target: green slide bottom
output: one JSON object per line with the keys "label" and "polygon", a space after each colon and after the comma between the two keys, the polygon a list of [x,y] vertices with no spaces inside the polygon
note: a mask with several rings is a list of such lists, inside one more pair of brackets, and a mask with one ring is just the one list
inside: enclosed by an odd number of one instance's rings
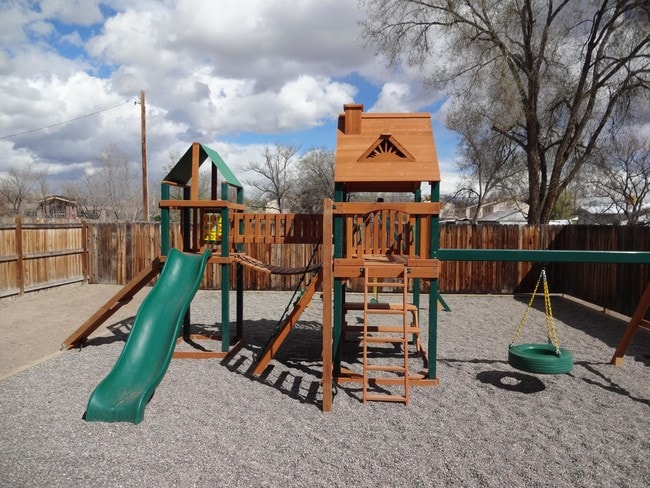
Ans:
{"label": "green slide bottom", "polygon": [[210,253],[208,248],[202,255],[186,254],[172,248],[158,280],[139,308],[131,331],[121,354],[112,370],[96,388],[90,398],[83,418],[87,421],[122,422],[140,423],[143,419],[145,408],[168,368],[182,324],[185,315],[201,281]]}

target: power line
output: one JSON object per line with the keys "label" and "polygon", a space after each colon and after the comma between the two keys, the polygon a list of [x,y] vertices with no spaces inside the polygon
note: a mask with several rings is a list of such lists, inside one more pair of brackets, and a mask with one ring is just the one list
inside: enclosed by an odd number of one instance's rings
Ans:
{"label": "power line", "polygon": [[0,136],[0,140],[27,134],[56,127],[63,125],[82,119],[86,118],[117,108],[126,104],[131,103],[131,101],[127,101],[116,105],[100,110],[87,114],[83,115],[61,122],[42,127],[37,128],[4,136]]}

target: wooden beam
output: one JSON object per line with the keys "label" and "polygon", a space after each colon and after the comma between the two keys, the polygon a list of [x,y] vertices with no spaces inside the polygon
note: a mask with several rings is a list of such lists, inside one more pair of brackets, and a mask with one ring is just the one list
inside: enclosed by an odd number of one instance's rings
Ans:
{"label": "wooden beam", "polygon": [[224,201],[226,200],[162,200],[158,203],[160,208],[193,208],[212,209],[219,210],[225,208],[237,210],[246,210],[246,204],[240,204]]}
{"label": "wooden beam", "polygon": [[65,349],[70,349],[78,345],[82,342],[121,307],[130,302],[134,295],[140,290],[154,277],[159,273],[162,265],[162,259],[159,257],[152,261],[152,263],[135,276],[129,283],[120,290],[74,332],[67,338],[63,342],[62,347]]}
{"label": "wooden beam", "polygon": [[623,336],[615,351],[610,363],[616,366],[622,366],[624,362],[624,356],[640,324],[641,325],[648,325],[648,321],[644,319],[645,315],[650,308],[650,282],[648,282],[644,292],[630,321],[626,328]]}
{"label": "wooden beam", "polygon": [[199,200],[199,167],[200,145],[197,141],[192,144],[191,177],[191,191],[190,200]]}
{"label": "wooden beam", "polygon": [[438,215],[441,210],[441,202],[336,202],[333,207],[333,214],[349,214],[372,213],[380,211],[391,210],[404,212],[413,215]]}

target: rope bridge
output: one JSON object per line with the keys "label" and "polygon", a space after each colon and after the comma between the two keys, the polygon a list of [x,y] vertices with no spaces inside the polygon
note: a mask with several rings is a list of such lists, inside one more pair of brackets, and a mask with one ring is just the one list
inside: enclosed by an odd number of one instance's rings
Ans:
{"label": "rope bridge", "polygon": [[230,256],[237,262],[256,270],[278,275],[296,275],[303,274],[315,271],[321,267],[321,263],[309,264],[304,267],[281,267],[262,262],[244,253],[234,253]]}

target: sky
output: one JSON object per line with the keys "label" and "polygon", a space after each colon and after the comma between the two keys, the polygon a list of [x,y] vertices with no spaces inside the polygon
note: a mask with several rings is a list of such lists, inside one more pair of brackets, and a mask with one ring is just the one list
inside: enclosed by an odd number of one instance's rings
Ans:
{"label": "sky", "polygon": [[442,180],[441,193],[453,192],[457,179],[453,163],[458,138],[444,127],[446,95],[424,85],[418,72],[404,68],[392,72],[361,42],[358,22],[364,16],[354,0],[40,0],[0,0],[0,176],[12,167],[31,164],[45,173],[56,191],[62,182],[82,179],[92,168],[103,148],[113,143],[139,165],[141,156],[141,121],[140,90],[145,92],[148,173],[150,186],[157,185],[175,156],[181,156],[194,140],[217,150],[241,180],[247,177],[242,169],[248,162],[260,161],[263,147],[279,143],[294,145],[304,152],[312,148],[335,149],[336,121],[345,103],[363,103],[367,112],[431,112]]}

